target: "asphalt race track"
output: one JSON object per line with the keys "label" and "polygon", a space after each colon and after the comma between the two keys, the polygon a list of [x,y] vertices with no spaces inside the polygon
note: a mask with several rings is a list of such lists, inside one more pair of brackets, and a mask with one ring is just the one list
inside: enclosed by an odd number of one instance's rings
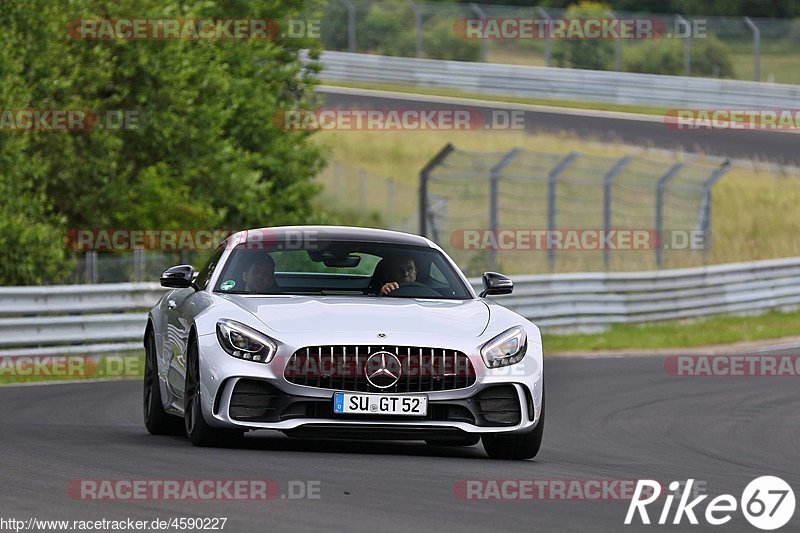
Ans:
{"label": "asphalt race track", "polygon": [[[677,130],[668,128],[659,116],[648,117],[649,121],[619,118],[625,114],[572,110],[574,112],[562,112],[555,108],[544,108],[540,106],[531,106],[524,113],[524,124],[527,131],[548,133],[571,132],[583,138],[690,152],[737,159],[754,159],[784,165],[800,166],[800,138],[796,133],[776,131],[718,130]],[[325,106],[329,108],[388,109],[432,109],[431,101],[436,101],[435,109],[480,109],[486,111],[494,109],[506,109],[508,105],[501,102],[471,101],[465,104],[443,103],[436,97],[427,97],[423,95],[401,95],[392,92],[387,96],[381,96],[379,91],[364,91],[334,87],[321,87],[317,91],[325,96]]]}
{"label": "asphalt race track", "polygon": [[[662,356],[623,358],[550,358],[546,360],[547,415],[544,445],[537,459],[523,462],[488,460],[480,445],[467,448],[434,448],[415,442],[300,441],[265,432],[248,434],[241,448],[195,449],[182,437],[156,437],[148,435],[142,423],[140,381],[127,381],[0,388],[2,479],[0,494],[1,517],[80,520],[129,518],[147,520],[180,517],[228,517],[225,532],[284,531],[666,531],[755,531],[738,509],[724,526],[689,526],[685,518],[680,526],[622,526],[628,503],[621,501],[466,501],[453,496],[457,480],[528,480],[657,479],[664,483],[691,478],[702,481],[709,496],[731,494],[738,499],[749,481],[763,475],[779,475],[796,490],[800,489],[800,399],[796,377],[725,378],[675,377],[666,373]],[[256,501],[87,501],[68,497],[68,482],[82,480],[276,479],[284,493],[290,481],[320,481],[320,499]],[[798,530],[798,513],[782,530]],[[650,519],[657,520],[662,505],[654,504]],[[709,498],[698,507],[701,515]]]}

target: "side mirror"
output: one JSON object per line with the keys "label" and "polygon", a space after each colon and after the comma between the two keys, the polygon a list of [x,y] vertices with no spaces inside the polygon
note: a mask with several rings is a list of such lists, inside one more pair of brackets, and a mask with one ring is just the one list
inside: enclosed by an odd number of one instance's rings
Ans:
{"label": "side mirror", "polygon": [[164,271],[160,278],[160,284],[165,287],[174,288],[184,288],[193,287],[198,291],[198,287],[194,284],[195,271],[191,265],[177,265],[179,266],[174,266]]}
{"label": "side mirror", "polygon": [[511,294],[513,291],[513,283],[511,279],[501,274],[493,272],[485,272],[483,275],[483,279],[484,291],[480,292],[480,297],[484,297],[488,295],[496,295]]}

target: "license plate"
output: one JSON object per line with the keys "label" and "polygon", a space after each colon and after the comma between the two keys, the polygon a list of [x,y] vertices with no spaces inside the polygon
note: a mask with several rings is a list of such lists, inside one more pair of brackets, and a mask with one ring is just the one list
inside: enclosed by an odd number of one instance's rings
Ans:
{"label": "license plate", "polygon": [[428,398],[424,395],[407,396],[401,395],[364,394],[341,392],[335,392],[334,397],[334,412],[338,414],[364,414],[389,415],[426,416]]}

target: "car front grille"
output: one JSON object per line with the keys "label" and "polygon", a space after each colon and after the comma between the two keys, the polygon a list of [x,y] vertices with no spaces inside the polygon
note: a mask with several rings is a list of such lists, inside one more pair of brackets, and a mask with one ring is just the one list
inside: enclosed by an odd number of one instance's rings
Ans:
{"label": "car front grille", "polygon": [[[313,387],[346,391],[382,393],[430,392],[467,388],[475,383],[475,371],[468,356],[456,350],[401,346],[338,346],[303,347],[290,357],[283,375],[291,383]],[[371,376],[372,383],[366,376],[384,367],[380,352],[386,352],[386,369],[391,372],[391,376]]]}

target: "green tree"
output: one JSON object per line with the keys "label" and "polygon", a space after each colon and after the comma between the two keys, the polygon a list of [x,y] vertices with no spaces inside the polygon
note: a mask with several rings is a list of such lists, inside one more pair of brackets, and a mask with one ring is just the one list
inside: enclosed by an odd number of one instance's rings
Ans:
{"label": "green tree", "polygon": [[[307,140],[311,132],[281,131],[274,118],[284,110],[314,107],[319,43],[314,39],[277,37],[273,40],[82,40],[67,35],[68,22],[78,19],[129,18],[267,18],[282,21],[298,17],[305,7],[303,0],[208,0],[191,4],[175,0],[71,0],[63,3],[46,0],[7,0],[0,15],[4,38],[0,60],[0,108],[5,109],[87,109],[103,117],[111,110],[131,110],[141,117],[139,128],[128,130],[99,129],[83,132],[3,132],[0,160],[3,188],[30,198],[29,221],[43,226],[37,235],[49,235],[44,229],[123,227],[140,229],[238,227],[304,222],[315,218],[312,202],[318,188],[310,181],[323,163],[321,153]],[[1,238],[8,238],[14,221],[5,210],[0,210]],[[0,283],[33,283],[42,281],[11,276],[0,270]],[[301,49],[309,49],[309,64],[301,60]],[[19,253],[33,253],[32,244]]]}

